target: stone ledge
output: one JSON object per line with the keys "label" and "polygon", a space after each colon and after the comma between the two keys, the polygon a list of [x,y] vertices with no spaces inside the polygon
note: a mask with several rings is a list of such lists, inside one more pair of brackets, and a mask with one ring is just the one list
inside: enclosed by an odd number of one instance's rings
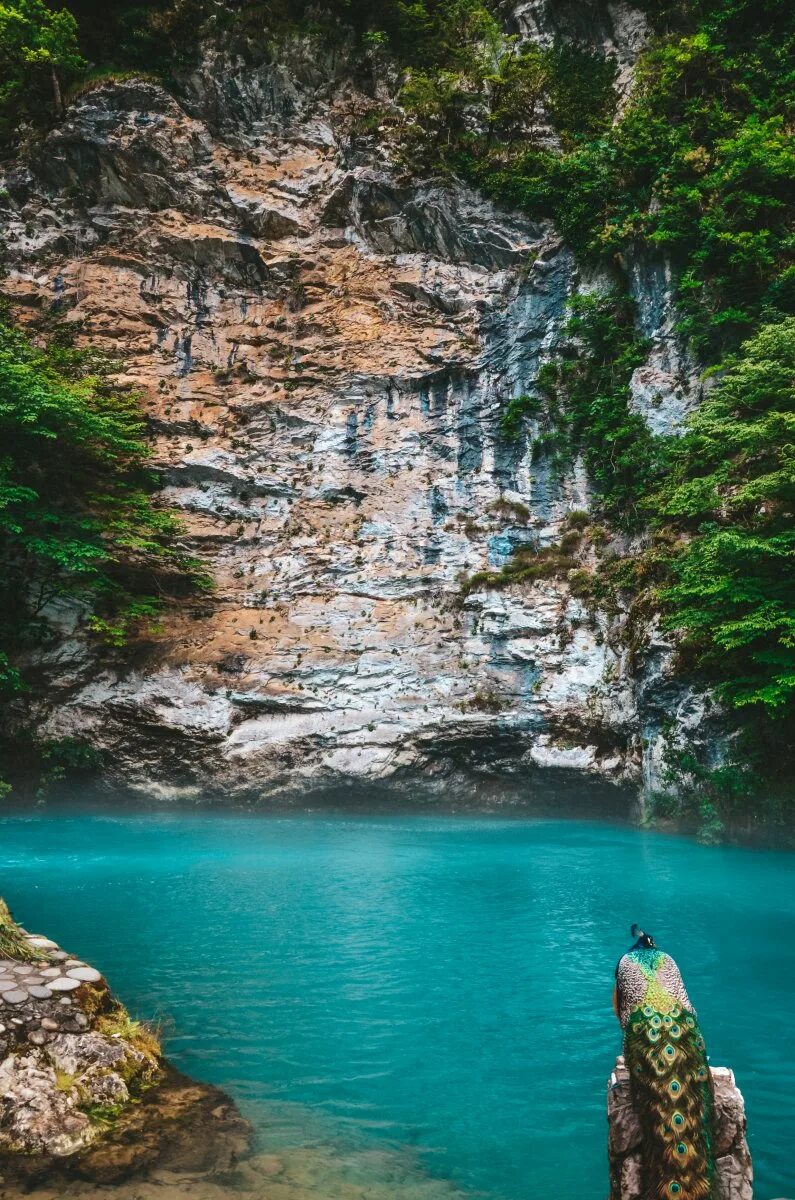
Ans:
{"label": "stone ledge", "polygon": [[153,1170],[183,1173],[192,1180],[215,1177],[231,1171],[250,1148],[250,1128],[227,1095],[216,1087],[192,1081],[165,1064],[160,1081],[144,1095],[139,1103],[126,1109],[102,1136],[68,1156],[43,1151],[32,1155],[0,1150],[0,1199],[15,1200],[36,1187],[66,1189],[74,1180],[102,1187],[148,1178]]}
{"label": "stone ledge", "polygon": [[50,938],[29,933],[14,922],[4,902],[0,900],[0,1087],[0,1197],[13,1196],[44,1180],[48,1186],[70,1179],[82,1179],[101,1186],[148,1173],[153,1167],[211,1175],[228,1170],[248,1148],[250,1129],[227,1096],[216,1087],[191,1081],[174,1070],[161,1054],[156,1033],[131,1018],[122,1004],[114,998],[100,971],[66,953]]}
{"label": "stone ledge", "polygon": [[[753,1200],[753,1175],[751,1158],[746,1138],[746,1120],[743,1096],[736,1084],[733,1072],[727,1067],[712,1067],[711,1071],[715,1091],[716,1113],[716,1162],[719,1180],[719,1200]],[[607,1101],[611,1200],[644,1200],[642,1181],[641,1128],[631,1100],[629,1073],[620,1055],[608,1084]]]}

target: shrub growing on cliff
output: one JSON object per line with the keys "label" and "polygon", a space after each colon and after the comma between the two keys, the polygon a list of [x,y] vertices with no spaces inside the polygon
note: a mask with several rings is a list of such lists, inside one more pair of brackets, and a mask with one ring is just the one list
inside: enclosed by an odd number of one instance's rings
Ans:
{"label": "shrub growing on cliff", "polygon": [[86,65],[78,49],[76,19],[66,8],[52,10],[41,0],[5,0],[0,5],[0,145],[11,138],[21,122],[28,120],[39,121],[46,111],[52,116],[59,116],[63,108],[62,87],[78,75]]}
{"label": "shrub growing on cliff", "polygon": [[665,483],[654,499],[658,516],[681,526],[689,536],[672,563],[673,580],[662,592],[668,626],[683,631],[691,660],[718,681],[725,702],[738,709],[758,708],[774,718],[795,718],[795,318],[764,327],[725,364],[725,374],[689,421],[687,431],[671,457]]}
{"label": "shrub growing on cliff", "polygon": [[182,594],[204,583],[195,563],[178,544],[179,524],[172,514],[152,501],[156,481],[148,467],[149,452],[137,396],[112,384],[108,367],[93,354],[53,343],[47,349],[34,346],[22,333],[0,322],[0,640],[0,685],[6,693],[20,693],[26,685],[13,663],[21,648],[47,639],[58,604],[66,598],[79,605],[96,636],[117,647],[153,621],[168,595]]}
{"label": "shrub growing on cliff", "polygon": [[170,512],[152,503],[155,480],[147,468],[148,448],[137,396],[110,383],[107,367],[90,354],[61,347],[36,348],[18,331],[0,323],[0,439],[5,450],[0,461],[0,601],[0,628],[17,634],[38,624],[49,605],[63,595],[81,598],[114,642],[131,623],[154,615],[170,571],[176,580],[196,567],[175,542],[180,527]]}
{"label": "shrub growing on cliff", "polygon": [[641,416],[630,409],[629,382],[633,370],[645,360],[648,344],[635,328],[633,303],[624,293],[615,290],[574,297],[570,305],[571,315],[564,329],[568,339],[568,353],[544,365],[539,372],[535,396],[523,395],[510,400],[500,421],[503,436],[518,438],[527,417],[538,421],[540,431],[533,444],[534,456],[548,455],[562,468],[582,454],[604,513],[623,526],[637,525],[642,516],[640,504],[659,468],[660,448]]}

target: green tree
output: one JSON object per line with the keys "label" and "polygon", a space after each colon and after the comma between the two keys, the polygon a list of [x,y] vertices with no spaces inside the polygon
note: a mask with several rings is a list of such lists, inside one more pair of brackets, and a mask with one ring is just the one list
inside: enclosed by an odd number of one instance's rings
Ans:
{"label": "green tree", "polygon": [[20,120],[39,120],[48,106],[55,117],[63,113],[63,85],[83,70],[86,64],[79,51],[77,39],[77,23],[72,13],[65,9],[52,10],[41,0],[5,0],[0,7],[0,138],[8,140]]}
{"label": "green tree", "polygon": [[521,138],[533,139],[543,97],[549,82],[550,73],[547,55],[540,48],[532,46],[518,53],[513,45],[508,45],[498,60],[496,69],[486,76],[489,92],[489,116],[487,138],[490,145],[498,137],[512,146]]}
{"label": "green tree", "polygon": [[[0,652],[13,662],[13,648],[42,634],[48,610],[58,599],[69,596],[84,604],[91,629],[116,646],[156,616],[165,595],[185,590],[197,582],[196,563],[178,546],[179,525],[174,515],[152,501],[156,481],[149,469],[145,427],[136,394],[113,386],[108,365],[89,353],[56,346],[36,348],[19,332],[0,323],[0,581]],[[0,663],[7,690],[21,686],[15,671]]]}
{"label": "green tree", "polygon": [[719,682],[719,689],[726,702],[737,709],[757,708],[772,718],[794,715],[795,699],[795,318],[764,327],[725,366],[725,373],[690,420],[687,432],[671,454],[666,482],[656,497],[659,514],[690,532],[687,541],[673,561],[673,581],[662,592],[668,626],[682,631],[693,661]]}
{"label": "green tree", "polygon": [[174,514],[155,502],[157,480],[150,468],[146,429],[136,394],[114,385],[112,365],[90,351],[78,351],[56,339],[47,346],[35,346],[19,331],[0,321],[0,693],[6,701],[16,699],[14,728],[2,731],[15,758],[50,782],[67,771],[91,766],[90,749],[75,741],[38,745],[24,718],[24,701],[31,687],[25,668],[36,648],[58,638],[57,617],[64,604],[84,619],[87,634],[117,651],[133,638],[152,631],[165,604],[209,584],[179,542],[181,528]]}

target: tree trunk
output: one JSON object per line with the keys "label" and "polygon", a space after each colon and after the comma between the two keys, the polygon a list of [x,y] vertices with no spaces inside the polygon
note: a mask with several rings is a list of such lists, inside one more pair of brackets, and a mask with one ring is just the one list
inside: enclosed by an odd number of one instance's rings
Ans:
{"label": "tree trunk", "polygon": [[51,79],[52,85],[54,110],[56,117],[61,118],[64,114],[64,104],[59,79],[54,65],[51,63]]}

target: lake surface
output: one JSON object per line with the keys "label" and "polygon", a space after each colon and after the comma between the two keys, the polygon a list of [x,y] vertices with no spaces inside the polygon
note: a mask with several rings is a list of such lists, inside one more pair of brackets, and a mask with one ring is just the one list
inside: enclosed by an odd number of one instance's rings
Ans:
{"label": "lake surface", "polygon": [[713,1063],[732,1065],[746,1097],[759,1200],[795,1195],[795,1037],[795,895],[792,854],[772,850],[704,847],[682,839],[596,821],[448,816],[277,816],[58,810],[0,818],[0,888],[20,920],[101,968],[133,1013],[165,1021],[167,1052],[182,1070],[225,1087],[257,1126],[262,1145],[323,1160],[327,1182],[313,1180],[320,1200],[343,1194],[353,1177],[357,1195],[387,1195],[413,1200],[478,1195],[498,1200],[603,1200],[607,1190],[605,1084],[621,1041],[610,1003],[615,962],[628,944],[628,926],[637,919],[677,958],[701,1020]]}

